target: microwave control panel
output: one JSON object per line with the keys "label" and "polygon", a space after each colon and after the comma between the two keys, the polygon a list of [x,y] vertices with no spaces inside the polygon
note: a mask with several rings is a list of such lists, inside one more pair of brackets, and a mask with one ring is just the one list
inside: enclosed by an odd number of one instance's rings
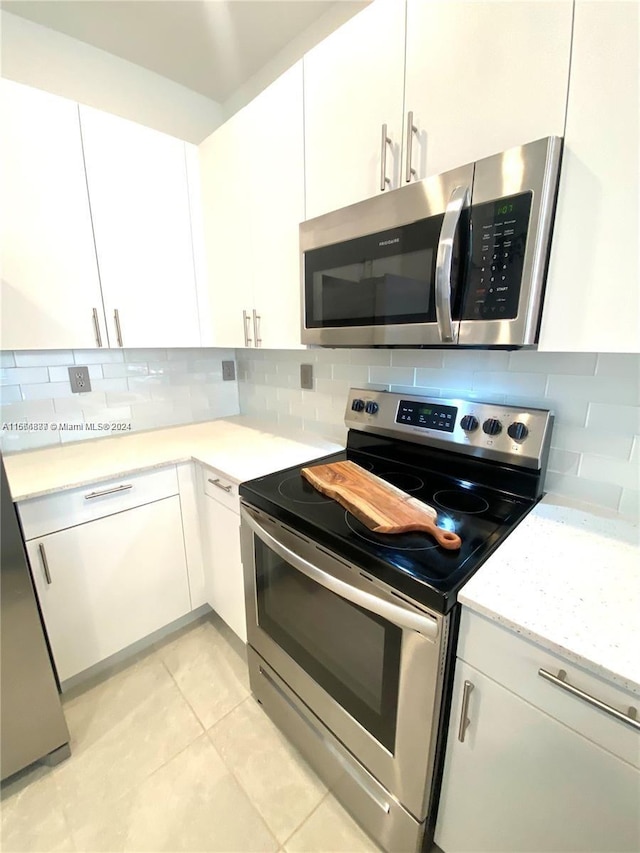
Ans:
{"label": "microwave control panel", "polygon": [[462,310],[462,320],[496,320],[513,319],[517,317],[527,237],[533,195],[530,191],[473,206],[471,214],[472,226],[472,242],[469,272]]}

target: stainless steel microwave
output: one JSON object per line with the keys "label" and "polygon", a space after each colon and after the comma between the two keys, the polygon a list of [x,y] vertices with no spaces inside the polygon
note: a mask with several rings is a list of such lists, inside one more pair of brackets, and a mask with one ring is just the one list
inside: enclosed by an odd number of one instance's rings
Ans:
{"label": "stainless steel microwave", "polygon": [[454,346],[518,348],[536,346],[538,336],[558,184],[562,144],[560,137],[548,137],[504,152],[307,221],[300,225],[302,272],[302,343],[333,347],[431,347]]}

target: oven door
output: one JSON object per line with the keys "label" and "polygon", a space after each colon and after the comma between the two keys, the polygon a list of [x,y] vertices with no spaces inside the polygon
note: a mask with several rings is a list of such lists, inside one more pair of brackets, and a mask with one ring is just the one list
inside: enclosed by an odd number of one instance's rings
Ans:
{"label": "oven door", "polygon": [[442,687],[442,664],[446,650],[447,619],[419,608],[383,587],[357,567],[347,563],[262,512],[242,504],[242,541],[247,611],[248,642],[310,710],[368,771],[420,821],[426,816],[427,798],[431,784]]}
{"label": "oven door", "polygon": [[303,223],[300,227],[302,262],[303,343],[330,346],[438,346],[457,343],[461,300],[469,249],[469,210],[474,168],[470,165],[437,177],[409,185]]}

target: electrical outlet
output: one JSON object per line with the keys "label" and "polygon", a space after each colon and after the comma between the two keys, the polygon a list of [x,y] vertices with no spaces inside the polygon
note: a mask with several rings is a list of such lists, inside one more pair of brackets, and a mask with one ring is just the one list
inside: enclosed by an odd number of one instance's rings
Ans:
{"label": "electrical outlet", "polygon": [[235,363],[232,361],[222,361],[222,377],[223,381],[230,381],[235,380],[236,376],[235,371]]}
{"label": "electrical outlet", "polygon": [[313,364],[300,364],[300,388],[305,389],[313,390]]}
{"label": "electrical outlet", "polygon": [[79,393],[91,391],[91,385],[88,368],[89,367],[83,366],[68,367],[72,393]]}

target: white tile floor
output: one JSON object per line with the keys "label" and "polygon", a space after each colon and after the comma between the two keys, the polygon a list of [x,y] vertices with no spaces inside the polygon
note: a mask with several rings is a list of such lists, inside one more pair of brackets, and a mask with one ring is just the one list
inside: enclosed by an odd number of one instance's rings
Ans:
{"label": "white tile floor", "polygon": [[188,626],[106,676],[64,696],[63,705],[71,736],[72,757],[54,769],[37,765],[2,785],[0,849],[5,853],[21,851],[231,851],[286,851],[290,853],[378,851],[375,845],[341,807],[298,753],[292,748],[250,695],[247,671],[240,647],[217,617],[212,615]]}

